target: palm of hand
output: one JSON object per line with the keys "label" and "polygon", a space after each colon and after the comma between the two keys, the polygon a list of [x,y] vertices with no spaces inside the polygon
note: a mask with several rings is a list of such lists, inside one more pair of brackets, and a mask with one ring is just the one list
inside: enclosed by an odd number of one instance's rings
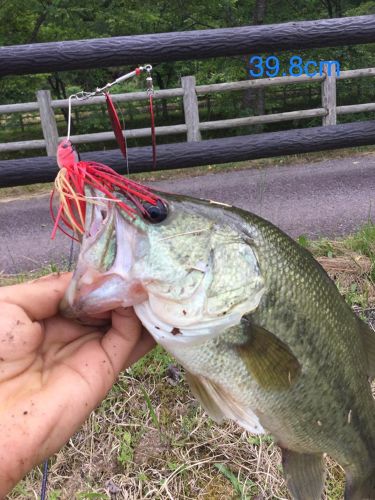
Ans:
{"label": "palm of hand", "polygon": [[68,274],[57,277],[53,276],[31,283],[0,289],[0,424],[2,440],[0,444],[0,496],[18,481],[26,472],[59,449],[79,427],[107,393],[121,370],[136,360],[152,346],[152,341],[142,328],[133,311],[128,309],[112,313],[112,326],[105,334],[96,327],[80,325],[58,315],[58,306],[69,280]]}

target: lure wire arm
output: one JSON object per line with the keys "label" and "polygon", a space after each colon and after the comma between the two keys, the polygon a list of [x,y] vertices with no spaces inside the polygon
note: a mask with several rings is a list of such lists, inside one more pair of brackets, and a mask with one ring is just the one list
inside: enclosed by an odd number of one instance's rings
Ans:
{"label": "lure wire arm", "polygon": [[143,71],[147,71],[148,76],[146,80],[147,89],[147,93],[152,92],[153,94],[153,87],[151,75],[152,65],[148,64],[144,66],[140,66],[134,70],[119,77],[112,82],[108,83],[102,88],[97,87],[93,92],[82,91],[78,92],[69,96],[68,101],[68,124],[67,139],[70,140],[71,128],[71,115],[72,99],[83,101],[101,95],[105,95],[108,89],[115,85],[123,82],[135,76],[139,76]]}
{"label": "lure wire arm", "polygon": [[156,170],[156,160],[157,162],[156,153],[156,140],[155,123],[154,112],[153,101],[154,93],[153,80],[151,74],[152,66],[149,64],[146,68],[147,74],[148,75],[146,79],[147,93],[149,97],[149,108],[151,120],[151,127],[152,149],[152,161],[153,169]]}
{"label": "lure wire arm", "polygon": [[152,70],[152,66],[149,64],[145,66],[140,66],[134,70],[117,78],[117,79],[112,82],[108,83],[103,87],[102,88],[98,88],[91,94],[96,95],[101,94],[105,92],[110,88],[115,85],[127,80],[135,76],[139,76],[143,71],[147,71],[149,75]]}

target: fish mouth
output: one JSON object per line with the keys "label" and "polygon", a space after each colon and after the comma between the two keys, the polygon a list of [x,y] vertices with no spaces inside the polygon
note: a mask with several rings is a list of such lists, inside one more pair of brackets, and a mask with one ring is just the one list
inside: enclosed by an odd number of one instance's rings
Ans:
{"label": "fish mouth", "polygon": [[144,302],[148,297],[146,290],[140,280],[133,276],[133,265],[136,259],[136,243],[140,235],[130,222],[125,221],[114,207],[110,205],[104,212],[102,207],[94,206],[86,218],[85,233],[82,240],[82,245],[75,272],[60,305],[60,311],[65,317],[74,318],[86,323],[96,318],[109,317],[106,313],[120,307],[129,307]]}
{"label": "fish mouth", "polygon": [[[141,283],[135,280],[130,281],[126,281],[121,277],[114,274],[100,275],[97,276],[95,270],[88,268],[81,278],[73,278],[69,286],[66,294],[60,305],[60,310],[65,316],[82,320],[88,317],[95,317],[104,313],[120,307],[129,307],[144,302],[148,296],[146,291]],[[86,281],[90,275],[90,282]],[[95,278],[91,278],[94,274]]]}

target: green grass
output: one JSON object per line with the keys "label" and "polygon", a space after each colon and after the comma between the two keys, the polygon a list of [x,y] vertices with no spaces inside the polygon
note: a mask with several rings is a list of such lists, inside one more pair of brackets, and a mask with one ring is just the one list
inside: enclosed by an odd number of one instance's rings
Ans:
{"label": "green grass", "polygon": [[365,224],[354,234],[342,239],[333,241],[325,238],[317,240],[310,240],[304,235],[299,236],[297,239],[298,243],[312,251],[315,255],[332,257],[341,253],[343,253],[343,249],[351,250],[360,254],[366,256],[375,261],[375,224],[370,220]]}
{"label": "green grass", "polygon": [[356,306],[362,309],[369,307],[375,306],[375,224],[369,221],[354,234],[345,238],[334,240],[322,239],[315,241],[309,240],[305,235],[301,235],[297,240],[303,247],[309,249],[317,259],[323,260],[323,265],[334,280],[340,291],[351,306]]}
{"label": "green grass", "polygon": [[26,281],[30,281],[49,274],[61,272],[66,272],[68,269],[68,264],[63,265],[59,265],[52,263],[30,272],[23,272],[16,274],[2,274],[0,271],[0,286],[4,286],[22,283]]}
{"label": "green grass", "polygon": [[245,484],[233,473],[229,467],[222,463],[215,463],[215,466],[224,477],[229,480],[231,484],[236,495],[238,495],[241,499],[250,498],[250,497],[246,496],[252,494],[251,498],[258,492],[255,483],[249,480],[248,481],[247,487],[251,486],[250,487],[250,491],[248,491],[247,495],[245,494]]}
{"label": "green grass", "polygon": [[369,222],[361,228],[357,233],[350,237],[346,241],[346,246],[354,251],[358,253],[366,256],[372,260],[373,266],[371,277],[375,282],[375,223]]}

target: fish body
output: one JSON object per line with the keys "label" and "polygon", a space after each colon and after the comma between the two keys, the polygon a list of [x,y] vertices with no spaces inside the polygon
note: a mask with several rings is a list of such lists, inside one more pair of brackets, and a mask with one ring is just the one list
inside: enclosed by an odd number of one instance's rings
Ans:
{"label": "fish body", "polygon": [[251,432],[272,434],[282,450],[284,472],[289,489],[294,499],[313,500],[321,498],[324,482],[323,454],[327,453],[345,469],[347,480],[345,496],[348,500],[375,499],[375,405],[369,381],[375,374],[375,334],[355,316],[325,272],[312,256],[274,225],[255,215],[236,208],[202,200],[159,193],[168,208],[168,213],[155,223],[140,217],[133,219],[109,204],[104,216],[97,206],[90,207],[86,216],[87,227],[77,267],[63,307],[67,315],[81,317],[120,306],[132,305],[145,328],[186,368],[189,385],[210,415],[218,421],[230,417]]}

